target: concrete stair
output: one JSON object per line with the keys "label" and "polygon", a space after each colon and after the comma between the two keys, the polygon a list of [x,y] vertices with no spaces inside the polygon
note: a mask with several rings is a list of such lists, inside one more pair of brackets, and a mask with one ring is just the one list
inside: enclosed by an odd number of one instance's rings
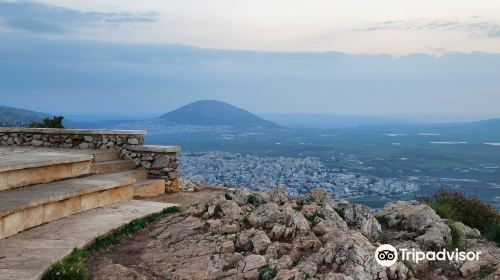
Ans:
{"label": "concrete stair", "polygon": [[91,169],[91,173],[94,174],[110,173],[110,172],[126,170],[134,169],[136,166],[135,162],[131,160],[109,160],[107,161],[101,161],[92,163]]}
{"label": "concrete stair", "polygon": [[129,201],[135,198],[157,196],[165,193],[165,181],[157,179],[151,181],[148,170],[137,170],[134,160],[120,160],[120,153],[116,151],[27,148],[18,147],[14,148],[0,147],[0,240],[17,234],[22,231],[69,216],[108,205]]}
{"label": "concrete stair", "polygon": [[71,178],[76,177],[90,173],[93,156],[86,154],[79,154],[60,152],[51,150],[43,151],[31,148],[2,148],[0,151],[0,191],[27,186],[35,184],[46,183],[67,178]]}
{"label": "concrete stair", "polygon": [[99,150],[93,153],[93,161],[96,162],[110,161],[119,160],[120,158],[120,153],[119,151],[107,150]]}
{"label": "concrete stair", "polygon": [[136,182],[133,186],[133,197],[136,198],[140,198],[153,197],[161,195],[165,193],[165,180],[161,179],[144,179],[146,180],[141,180]]}
{"label": "concrete stair", "polygon": [[125,176],[116,176],[104,174],[72,179],[31,186],[23,188],[8,190],[0,192],[0,238],[4,238],[26,229],[64,217],[74,214],[110,204],[132,200],[133,194],[133,186],[135,179]]}
{"label": "concrete stair", "polygon": [[15,279],[30,280],[40,280],[50,266],[70,254],[73,248],[81,248],[90,244],[97,238],[109,233],[134,219],[140,218],[160,212],[164,209],[176,205],[165,203],[133,200],[126,202],[113,204],[65,217],[22,232],[8,238],[0,240],[0,280],[11,280]]}

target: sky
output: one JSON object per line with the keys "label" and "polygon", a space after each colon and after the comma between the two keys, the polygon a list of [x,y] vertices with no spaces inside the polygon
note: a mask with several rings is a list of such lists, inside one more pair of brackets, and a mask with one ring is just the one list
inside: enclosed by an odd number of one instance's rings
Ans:
{"label": "sky", "polygon": [[289,112],[367,115],[421,116],[480,118],[500,116],[500,82],[500,1],[482,0],[378,0],[246,0],[180,0],[105,1],[85,0],[0,1],[0,104],[52,113],[81,114],[156,115],[198,99],[219,99],[258,113]]}

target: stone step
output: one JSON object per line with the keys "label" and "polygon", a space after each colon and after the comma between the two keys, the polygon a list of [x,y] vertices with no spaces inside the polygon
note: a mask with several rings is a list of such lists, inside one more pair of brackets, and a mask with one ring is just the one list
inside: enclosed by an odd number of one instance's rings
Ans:
{"label": "stone step", "polygon": [[73,248],[81,248],[91,243],[97,238],[113,231],[135,219],[158,213],[164,209],[175,205],[173,204],[134,200],[102,207],[60,219],[20,233],[6,239],[0,240],[0,280],[22,279],[27,280],[40,280],[50,266],[70,254]]}
{"label": "stone step", "polygon": [[129,176],[137,180],[137,181],[142,180],[148,179],[149,177],[149,172],[148,170],[134,169],[133,170],[129,170],[117,171],[109,173],[109,174],[114,175],[118,175]]}
{"label": "stone step", "polygon": [[81,153],[48,150],[32,148],[24,148],[18,147],[14,148],[8,147],[0,147],[0,191],[37,184],[50,182],[67,178],[76,177],[87,174],[90,174],[91,168],[92,155]]}
{"label": "stone step", "polygon": [[165,194],[165,180],[161,179],[145,179],[147,180],[142,180],[138,181],[133,185],[134,191],[134,198],[140,198],[153,197]]}
{"label": "stone step", "polygon": [[95,150],[97,151],[93,153],[94,158],[94,162],[114,161],[120,159],[120,153],[119,151],[107,150]]}
{"label": "stone step", "polygon": [[31,228],[50,221],[109,204],[131,200],[133,196],[133,185],[136,180],[129,176],[102,174],[42,184],[0,192],[0,239],[10,236],[26,229]]}
{"label": "stone step", "polygon": [[111,160],[113,161],[109,161],[95,162],[93,163],[91,169],[91,173],[94,174],[110,173],[111,172],[133,169],[137,166],[133,160]]}

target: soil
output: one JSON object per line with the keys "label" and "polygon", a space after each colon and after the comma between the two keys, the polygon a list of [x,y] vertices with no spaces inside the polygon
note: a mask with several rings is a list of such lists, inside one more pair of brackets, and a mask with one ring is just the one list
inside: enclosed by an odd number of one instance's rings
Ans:
{"label": "soil", "polygon": [[[93,279],[98,280],[103,279],[107,279],[111,280],[116,279],[158,279],[165,280],[156,273],[157,269],[147,266],[145,268],[143,258],[146,252],[145,249],[151,246],[152,232],[156,229],[163,227],[179,215],[170,215],[150,225],[144,230],[125,239],[121,244],[109,248],[105,251],[93,254],[87,261],[87,266],[89,274],[89,279]],[[220,188],[202,187],[193,192],[184,192],[169,194],[152,198],[144,199],[146,200],[179,204],[184,209],[192,205],[201,203],[212,199],[228,190]]]}

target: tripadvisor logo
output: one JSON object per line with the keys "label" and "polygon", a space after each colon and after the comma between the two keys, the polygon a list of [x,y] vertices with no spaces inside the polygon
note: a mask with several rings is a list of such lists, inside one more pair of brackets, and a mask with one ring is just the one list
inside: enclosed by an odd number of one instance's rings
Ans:
{"label": "tripadvisor logo", "polygon": [[378,264],[382,265],[380,266],[388,267],[396,263],[398,258],[398,254],[396,248],[391,245],[387,244],[383,244],[377,248],[375,254],[375,258]]}
{"label": "tripadvisor logo", "polygon": [[[425,252],[416,250],[415,248],[410,249],[404,248],[399,248],[399,255],[402,261],[410,261],[418,263],[424,260],[431,261],[439,260],[437,261],[478,261],[480,256],[481,252],[472,252],[474,251],[467,252],[459,251],[456,249],[453,251],[449,251],[445,249],[436,252],[432,251]],[[380,266],[388,267],[392,265],[397,262],[398,258],[398,250],[391,245],[387,244],[383,244],[376,249],[375,254],[375,259]]]}

